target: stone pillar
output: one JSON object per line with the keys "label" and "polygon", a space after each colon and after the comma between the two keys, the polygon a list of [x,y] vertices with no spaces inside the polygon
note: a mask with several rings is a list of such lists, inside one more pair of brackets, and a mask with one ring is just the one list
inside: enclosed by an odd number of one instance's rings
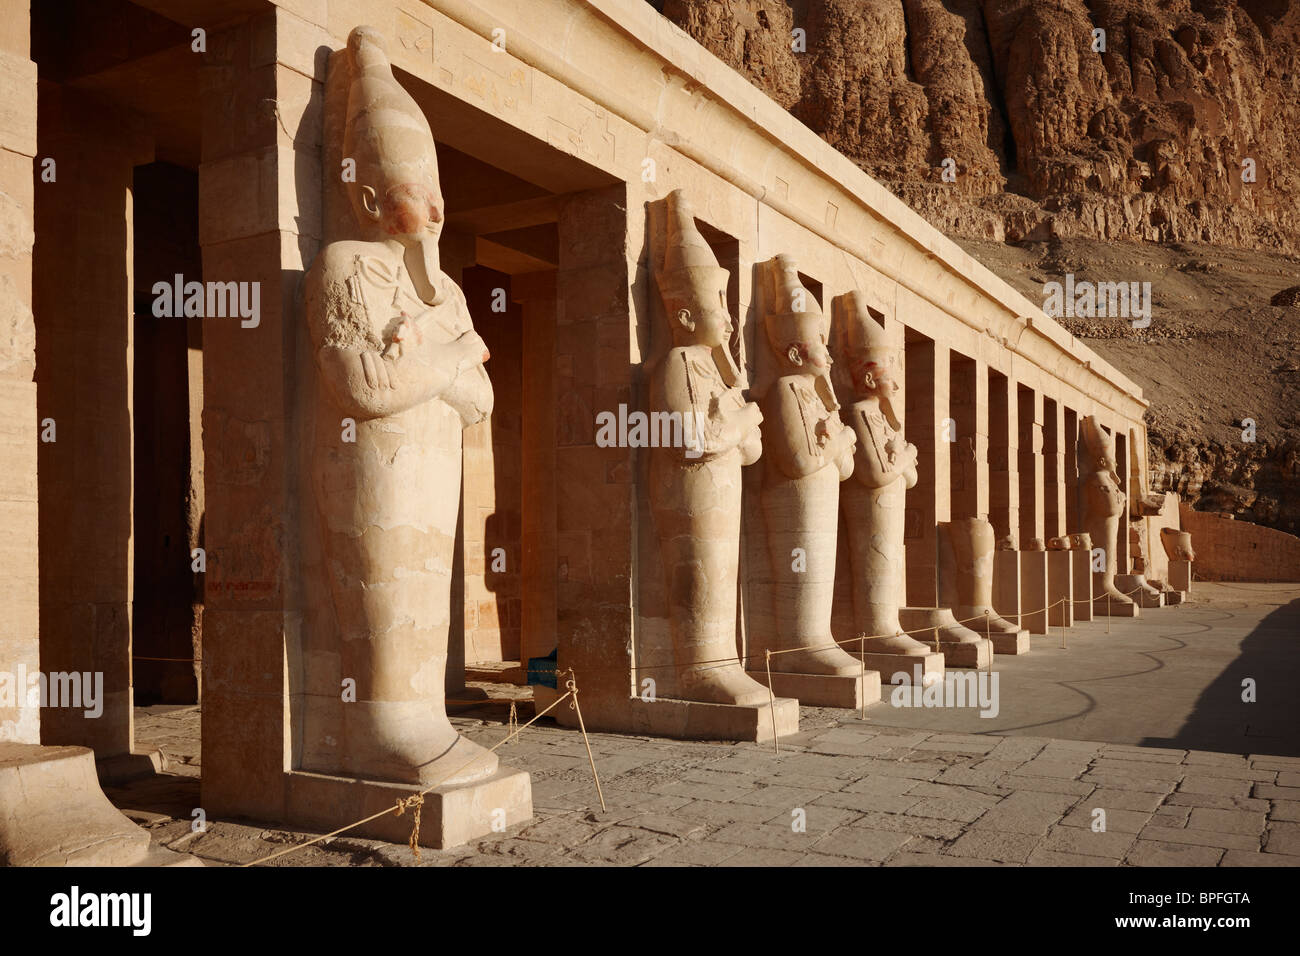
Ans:
{"label": "stone pillar", "polygon": [[1028,633],[994,613],[993,603],[996,530],[988,519],[990,499],[988,450],[989,446],[989,379],[985,363],[953,353],[950,362],[950,416],[954,427],[951,469],[951,521],[941,525],[940,548],[941,603],[951,609],[961,625],[991,640],[996,653],[1018,654],[1029,651]]}
{"label": "stone pillar", "polygon": [[[1119,479],[1119,489],[1128,499],[1120,518],[1116,549],[1116,575],[1130,576],[1132,570],[1131,551],[1128,530],[1134,495],[1139,494],[1140,490],[1132,488],[1129,459],[1131,447],[1127,429],[1121,424],[1117,424],[1113,430],[1116,458],[1116,473]],[[1131,583],[1121,589],[1126,592],[1134,590],[1135,585]],[[1141,598],[1141,593],[1131,595],[1131,600],[1139,602]]]}
{"label": "stone pillar", "polygon": [[[202,805],[209,818],[226,815],[266,820],[287,820],[286,772],[293,768],[288,648],[314,629],[304,628],[293,573],[300,565],[300,454],[308,444],[291,409],[309,408],[314,380],[308,337],[297,304],[297,288],[304,266],[320,245],[320,119],[289,108],[288,89],[302,90],[303,105],[320,96],[320,87],[279,62],[274,10],[222,30],[209,32],[201,86],[200,240],[205,281],[259,283],[260,315],[256,326],[246,328],[238,318],[204,318],[204,437],[207,565],[204,631],[202,735],[204,739]],[[339,698],[339,685],[305,689]],[[297,122],[292,135],[282,130],[281,123]],[[279,98],[279,110],[265,107]]]}
{"label": "stone pillar", "polygon": [[1017,623],[1021,612],[1020,591],[1018,459],[1018,406],[1014,382],[1007,376],[990,368],[988,375],[989,405],[988,409],[989,459],[989,518],[994,527],[996,542],[994,560],[994,607],[1000,615]]}
{"label": "stone pillar", "polygon": [[[633,529],[636,500],[637,449],[596,446],[596,415],[603,410],[617,414],[621,405],[635,409],[631,355],[634,322],[631,278],[638,268],[627,238],[644,232],[644,207],[632,200],[623,184],[573,196],[562,209],[559,224],[560,261],[556,276],[555,365],[553,388],[555,397],[556,623],[559,671],[574,670],[587,727],[626,731],[634,728],[633,550],[637,537]],[[551,714],[564,724],[577,725],[573,711],[565,704]],[[555,698],[546,687],[534,687],[539,710]],[[652,718],[658,705],[651,705],[643,712]]]}
{"label": "stone pillar", "polygon": [[79,708],[50,708],[43,717],[42,738],[45,743],[91,746],[106,776],[116,779],[151,772],[162,763],[158,752],[132,758],[131,638],[134,582],[133,497],[133,372],[132,167],[151,158],[148,145],[132,132],[127,118],[73,90],[51,84],[42,87],[40,126],[42,152],[55,161],[55,182],[37,180],[34,309],[41,318],[37,328],[39,419],[52,421],[57,440],[38,443],[41,496],[41,665],[46,672],[89,672],[102,676],[102,714],[87,718]]}
{"label": "stone pillar", "polygon": [[[952,518],[952,449],[958,447],[960,433],[950,408],[950,350],[921,335],[909,335],[905,350],[906,382],[905,436],[918,449],[917,484],[906,493],[905,541],[907,558],[906,585],[908,607],[899,610],[902,625],[915,639],[930,645],[937,641],[947,666],[964,667],[987,666],[992,652],[991,644],[977,632],[958,624],[940,589],[940,526]],[[974,449],[974,435],[968,432],[969,447]]]}
{"label": "stone pillar", "polygon": [[1048,579],[1048,626],[1070,626],[1073,622],[1072,606],[1073,602],[1072,569],[1066,523],[1065,443],[1063,438],[1065,414],[1064,406],[1054,399],[1044,398],[1044,528],[1047,547]]}
{"label": "stone pillar", "polygon": [[918,449],[917,482],[906,494],[905,542],[907,559],[906,578],[907,605],[918,608],[937,607],[939,603],[938,582],[938,523],[951,517],[948,491],[951,485],[951,446],[944,431],[944,419],[948,418],[949,371],[947,350],[928,338],[909,336],[905,349],[905,438]]}
{"label": "stone pillar", "polygon": [[953,421],[955,441],[950,443],[952,458],[950,466],[951,498],[950,514],[952,518],[987,518],[990,512],[989,463],[989,384],[986,366],[982,362],[952,353],[950,364],[949,415]]}
{"label": "stone pillar", "polygon": [[1048,585],[1045,534],[1043,435],[1043,401],[1039,391],[1020,384],[1017,391],[1018,422],[1019,534],[1021,585],[1021,626],[1033,633],[1042,634],[1047,632]]}
{"label": "stone pillar", "polygon": [[556,473],[556,273],[542,272],[512,277],[511,296],[521,305],[523,346],[522,447],[523,496],[521,521],[522,587],[520,654],[521,667],[526,671],[529,658],[545,657],[556,649],[556,590],[557,582]]}
{"label": "stone pillar", "polygon": [[[29,3],[24,0],[0,0],[0,85],[6,92],[0,115],[0,310],[0,469],[0,604],[6,611],[0,618],[0,865],[124,865],[184,860],[168,850],[151,855],[149,833],[135,826],[112,806],[99,788],[93,751],[83,746],[42,746],[40,701],[29,701],[27,689],[41,670],[39,532],[37,461],[41,430],[35,382],[36,332],[32,308],[35,189],[76,188],[76,179],[42,182],[32,169],[37,156],[37,70],[29,51]],[[68,656],[70,668],[83,672],[94,666],[83,651],[79,657]],[[74,265],[64,261],[58,275],[71,285],[77,277]],[[71,429],[62,434],[54,432],[71,452]],[[59,178],[63,167],[55,156]]]}
{"label": "stone pillar", "polygon": [[4,107],[0,111],[0,249],[0,387],[0,557],[0,604],[7,612],[0,616],[0,668],[14,697],[13,705],[0,698],[0,748],[9,743],[40,744],[40,708],[25,706],[25,686],[16,686],[19,671],[34,675],[40,670],[38,530],[39,524],[37,465],[39,439],[38,386],[32,382],[36,367],[36,333],[32,307],[32,257],[34,213],[34,177],[39,182],[40,168],[32,169],[37,150],[37,66],[29,57],[29,0],[0,0],[0,73],[6,93]]}
{"label": "stone pillar", "polygon": [[1064,428],[1062,442],[1065,495],[1065,534],[1075,534],[1081,531],[1078,500],[1079,484],[1077,451],[1078,437],[1078,414],[1066,406],[1063,417]]}
{"label": "stone pillar", "polygon": [[1070,562],[1071,567],[1072,614],[1074,621],[1089,621],[1093,619],[1092,596],[1092,580],[1090,546],[1081,539],[1082,528],[1079,507],[1078,438],[1078,413],[1067,406],[1064,410],[1063,459],[1065,489],[1065,529],[1071,540]]}

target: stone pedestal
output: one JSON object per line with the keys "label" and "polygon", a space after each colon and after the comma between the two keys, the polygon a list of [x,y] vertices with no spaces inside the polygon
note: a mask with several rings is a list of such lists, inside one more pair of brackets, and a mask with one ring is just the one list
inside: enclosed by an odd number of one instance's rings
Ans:
{"label": "stone pedestal", "polygon": [[1052,626],[1071,626],[1073,622],[1073,609],[1074,603],[1072,565],[1073,552],[1065,550],[1046,551],[1047,559],[1048,581],[1047,595],[1049,604],[1048,615],[1048,624]]}
{"label": "stone pedestal", "polygon": [[906,673],[910,680],[917,663],[922,666],[923,686],[943,680],[945,665],[944,655],[940,652],[933,652],[922,655],[890,654],[868,652],[860,655],[853,646],[845,646],[852,656],[860,658],[869,672],[876,671],[882,685],[888,685],[893,675],[898,672]]}
{"label": "stone pedestal", "polygon": [[[987,638],[990,643],[995,654],[1008,655],[1016,655],[1028,653],[1031,649],[1029,632],[1022,628],[998,631],[990,628],[987,633]],[[978,632],[983,632],[983,627],[977,621],[973,626]]]}
{"label": "stone pedestal", "polygon": [[1046,634],[1048,627],[1047,606],[1049,602],[1047,551],[1020,551],[1021,594],[1020,599],[1022,609],[1019,624],[1033,634]]}
{"label": "stone pedestal", "polygon": [[957,622],[992,642],[995,654],[1026,654],[1030,649],[1029,633],[1017,624],[1004,620],[993,608],[995,547],[994,530],[988,520],[968,518],[940,523],[940,537],[943,548],[940,565],[940,585],[941,603],[949,605]]}
{"label": "stone pedestal", "polygon": [[1131,617],[1140,617],[1140,609],[1136,603],[1121,601],[1108,597],[1106,593],[1094,594],[1093,607],[1094,616]]}
{"label": "stone pedestal", "polygon": [[1093,602],[1091,560],[1090,550],[1085,549],[1070,550],[1073,605],[1073,616],[1076,621],[1091,621],[1093,617]]}
{"label": "stone pedestal", "polygon": [[1121,592],[1129,596],[1131,600],[1141,608],[1160,608],[1164,603],[1161,592],[1147,582],[1144,575],[1138,574],[1118,574],[1115,578],[1116,587]]}
{"label": "stone pedestal", "polygon": [[[436,788],[423,796],[419,844],[436,850],[453,847],[528,821],[532,816],[531,785],[528,772],[501,767],[489,777],[461,785]],[[395,809],[398,800],[407,798],[425,789],[417,785],[356,779],[294,770],[286,775],[287,815],[296,825],[330,830],[387,809]],[[415,819],[409,810],[400,817],[393,813],[376,819],[348,833],[369,838],[405,844],[409,839]]]}
{"label": "stone pedestal", "polygon": [[1192,561],[1169,558],[1169,584],[1172,589],[1190,596],[1192,579]]}
{"label": "stone pedestal", "polygon": [[930,646],[935,646],[935,633],[937,628],[938,652],[942,653],[946,667],[972,667],[981,668],[989,666],[993,650],[992,643],[977,632],[960,624],[949,608],[900,608],[900,620],[905,630],[917,640]]}
{"label": "stone pedestal", "polygon": [[97,773],[101,784],[113,786],[120,785],[134,780],[153,776],[165,771],[168,765],[165,755],[157,748],[134,749],[130,754],[112,755],[96,761]]}
{"label": "stone pedestal", "polygon": [[[584,714],[587,731],[605,731],[680,739],[770,742],[773,738],[773,717],[777,737],[784,737],[798,733],[799,700],[777,697],[774,704],[736,705],[715,704],[662,697],[647,701],[639,697],[628,697],[623,713],[610,713],[610,708],[604,708],[605,717]],[[563,726],[573,728],[579,727],[576,713],[566,701],[546,714]],[[562,692],[549,687],[533,686],[536,711],[540,712],[553,703]]]}
{"label": "stone pedestal", "polygon": [[111,804],[100,788],[92,750],[74,746],[47,747],[32,744],[0,743],[0,865],[27,866],[200,866],[198,859],[151,846],[149,833],[133,824]]}
{"label": "stone pedestal", "polygon": [[1016,550],[1000,550],[994,553],[994,570],[993,607],[1003,617],[1011,621],[1023,624],[1020,620],[1022,611],[1021,588],[1020,552]]}
{"label": "stone pedestal", "polygon": [[794,698],[800,705],[847,708],[859,708],[880,702],[881,674],[875,670],[866,670],[864,674],[854,676],[814,675],[772,672],[770,686],[765,669],[747,671],[750,677],[771,689],[780,698]]}

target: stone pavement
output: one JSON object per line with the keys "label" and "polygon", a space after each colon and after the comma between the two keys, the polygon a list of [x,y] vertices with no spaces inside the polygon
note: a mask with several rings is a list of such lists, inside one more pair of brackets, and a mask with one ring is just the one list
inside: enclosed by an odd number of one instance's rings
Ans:
{"label": "stone pavement", "polygon": [[[1197,585],[1197,605],[1144,612],[1140,621],[1095,622],[1072,629],[1065,651],[1056,635],[1035,638],[1033,655],[995,660],[1001,683],[999,718],[978,718],[975,710],[869,708],[864,722],[855,711],[801,708],[801,734],[772,745],[693,742],[604,734],[590,735],[608,809],[601,812],[581,735],[543,720],[500,749],[502,761],[532,774],[535,817],[530,824],[449,851],[422,850],[423,866],[568,865],[1190,865],[1197,866],[1300,865],[1300,721],[1296,717],[1300,585]],[[106,792],[161,843],[216,865],[249,862],[310,837],[301,831],[213,819],[202,834],[191,828],[202,768],[197,707],[138,709],[136,730],[139,746],[157,745],[168,755],[171,772]],[[343,836],[280,858],[271,865],[417,865],[408,847]],[[505,738],[509,699],[528,694],[524,688],[478,683],[497,699],[452,707],[453,722],[471,739],[490,746]],[[1241,703],[1241,677],[1258,680],[1258,703]],[[1089,730],[1109,742],[1067,739]],[[1105,830],[1093,830],[1098,808],[1105,811]],[[1049,727],[1056,738],[1033,733]]]}
{"label": "stone pavement", "polygon": [[[1105,618],[1068,628],[1064,650],[1059,627],[1047,635],[1031,635],[1032,653],[1016,657],[997,656],[993,666],[999,677],[999,711],[996,717],[972,719],[972,710],[898,708],[884,717],[878,707],[868,711],[879,722],[931,731],[1032,735],[1171,748],[1300,756],[1300,650],[1300,584],[1213,584],[1195,583],[1194,604],[1142,611],[1140,619],[1112,619],[1108,635]],[[1243,679],[1255,681],[1256,701],[1242,702]]]}
{"label": "stone pavement", "polygon": [[[499,751],[506,762],[532,772],[536,818],[528,825],[449,851],[424,850],[420,866],[534,865],[1118,865],[1300,865],[1300,759],[1025,737],[931,733],[863,723],[851,715],[804,710],[805,730],[773,753],[771,745],[694,743],[598,734],[590,736],[609,809],[600,812],[581,735],[575,731],[537,724]],[[307,838],[302,832],[214,819],[202,834],[191,831],[192,809],[199,805],[196,708],[138,714],[137,733],[176,759],[175,772],[107,792],[159,842],[217,865],[248,862]],[[343,836],[280,858],[273,865],[416,865],[409,847]],[[463,732],[480,743],[495,743],[506,734],[501,720],[456,718]],[[1095,808],[1105,809],[1105,832],[1092,830]]]}

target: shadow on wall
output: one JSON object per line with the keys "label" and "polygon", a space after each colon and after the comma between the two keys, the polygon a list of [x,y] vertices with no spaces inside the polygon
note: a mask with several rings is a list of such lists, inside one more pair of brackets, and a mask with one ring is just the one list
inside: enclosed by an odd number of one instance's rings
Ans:
{"label": "shadow on wall", "polygon": [[[1300,643],[1296,642],[1300,626],[1300,599],[1296,599],[1269,614],[1243,639],[1239,656],[1203,690],[1187,722],[1174,738],[1144,738],[1141,743],[1146,746],[1214,751],[1228,753],[1300,756],[1300,697],[1293,691],[1300,679]],[[1231,624],[1232,608],[1215,608],[1224,618],[1193,626],[1208,630]],[[1251,682],[1254,702],[1243,700],[1247,681]]]}

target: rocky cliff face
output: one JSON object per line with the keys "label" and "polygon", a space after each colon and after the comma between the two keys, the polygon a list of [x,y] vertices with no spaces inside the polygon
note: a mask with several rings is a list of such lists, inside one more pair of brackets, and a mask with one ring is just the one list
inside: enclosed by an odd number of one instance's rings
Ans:
{"label": "rocky cliff face", "polygon": [[[1300,252],[1300,176],[1290,155],[1300,123],[1300,2],[1268,0],[650,0],[670,19],[757,85],[947,233],[971,239],[1022,240],[1077,238],[1183,241]],[[956,179],[944,180],[945,159]]]}

